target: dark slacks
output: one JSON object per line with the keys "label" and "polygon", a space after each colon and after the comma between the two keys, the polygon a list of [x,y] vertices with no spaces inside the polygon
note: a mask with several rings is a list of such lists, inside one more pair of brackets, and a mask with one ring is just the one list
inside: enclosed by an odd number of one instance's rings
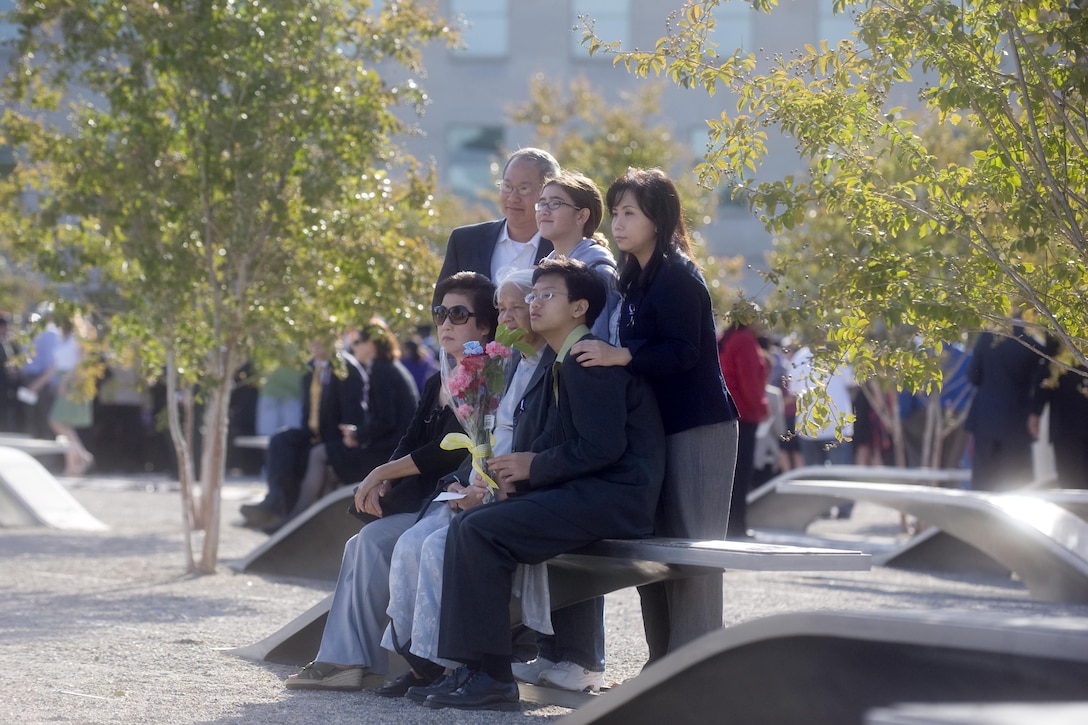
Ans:
{"label": "dark slacks", "polygon": [[509,608],[513,576],[518,563],[536,564],[590,543],[600,538],[534,501],[530,495],[471,510],[454,518],[449,529],[444,563],[439,650],[440,657],[465,662],[477,662],[483,654],[508,656],[512,653]]}
{"label": "dark slacks", "polygon": [[736,464],[733,485],[731,492],[728,518],[727,536],[745,536],[747,531],[746,516],[746,500],[751,487],[754,470],[754,462],[756,435],[758,424],[739,421]]}
{"label": "dark slacks", "polygon": [[301,482],[305,473],[312,441],[310,430],[295,428],[282,431],[272,436],[269,441],[266,463],[268,490],[266,502],[283,515],[287,515],[293,508],[298,500]]}
{"label": "dark slacks", "polygon": [[605,665],[604,605],[604,596],[591,599],[552,611],[551,619],[554,635],[542,635],[538,638],[539,656],[554,662],[570,661],[590,671],[603,672]]}
{"label": "dark slacks", "polygon": [[1026,432],[1022,437],[1001,439],[976,435],[974,439],[974,453],[971,480],[971,489],[996,491],[1017,489],[1029,484],[1033,480],[1031,441]]}

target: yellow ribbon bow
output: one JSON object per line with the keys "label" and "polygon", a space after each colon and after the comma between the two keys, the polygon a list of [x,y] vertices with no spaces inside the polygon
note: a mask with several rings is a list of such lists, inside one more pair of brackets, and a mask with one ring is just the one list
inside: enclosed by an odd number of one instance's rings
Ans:
{"label": "yellow ribbon bow", "polygon": [[440,447],[445,450],[467,449],[472,457],[472,467],[486,483],[489,489],[497,491],[499,486],[491,477],[480,462],[491,455],[495,441],[494,435],[489,433],[490,441],[483,443],[476,443],[465,433],[448,433],[440,443]]}

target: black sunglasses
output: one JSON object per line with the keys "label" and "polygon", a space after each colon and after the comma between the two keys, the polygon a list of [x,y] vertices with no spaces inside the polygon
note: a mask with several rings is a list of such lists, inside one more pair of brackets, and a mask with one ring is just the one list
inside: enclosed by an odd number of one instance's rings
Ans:
{"label": "black sunglasses", "polygon": [[470,311],[468,307],[464,305],[455,305],[448,308],[443,305],[437,305],[432,307],[432,314],[433,320],[436,325],[440,325],[444,323],[448,317],[451,323],[455,325],[461,325],[467,323],[470,317],[475,317],[476,313]]}

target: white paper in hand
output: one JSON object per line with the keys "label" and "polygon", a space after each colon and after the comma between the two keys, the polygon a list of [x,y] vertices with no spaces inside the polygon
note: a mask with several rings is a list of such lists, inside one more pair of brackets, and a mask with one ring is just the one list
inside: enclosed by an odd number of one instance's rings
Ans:
{"label": "white paper in hand", "polygon": [[450,492],[446,491],[439,494],[434,500],[438,502],[464,499],[466,497],[466,493],[460,493]]}

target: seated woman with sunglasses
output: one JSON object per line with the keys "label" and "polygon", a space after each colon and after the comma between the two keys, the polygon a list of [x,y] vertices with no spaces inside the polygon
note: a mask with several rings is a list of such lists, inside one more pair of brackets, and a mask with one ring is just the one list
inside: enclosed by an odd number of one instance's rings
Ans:
{"label": "seated woman with sunglasses", "polygon": [[[449,432],[461,432],[461,427],[441,395],[441,376],[434,376],[428,381],[408,429],[390,460],[372,470],[355,491],[355,510],[374,517],[346,544],[341,569],[317,658],[284,683],[288,689],[356,690],[380,684],[388,670],[388,655],[380,646],[389,598],[389,569],[393,548],[398,538],[416,521],[418,511],[430,497],[440,477],[455,470],[464,458],[463,450],[444,451],[439,444]],[[447,353],[460,361],[466,341],[491,342],[497,323],[497,312],[493,304],[494,286],[484,275],[464,271],[438,282],[435,297],[442,302],[432,310],[440,344]]]}

